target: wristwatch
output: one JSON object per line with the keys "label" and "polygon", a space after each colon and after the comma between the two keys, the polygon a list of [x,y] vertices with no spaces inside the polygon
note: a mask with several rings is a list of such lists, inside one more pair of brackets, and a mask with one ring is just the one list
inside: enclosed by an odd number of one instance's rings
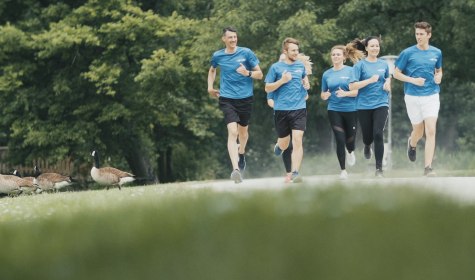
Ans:
{"label": "wristwatch", "polygon": [[252,75],[252,71],[249,71],[248,77],[251,77]]}

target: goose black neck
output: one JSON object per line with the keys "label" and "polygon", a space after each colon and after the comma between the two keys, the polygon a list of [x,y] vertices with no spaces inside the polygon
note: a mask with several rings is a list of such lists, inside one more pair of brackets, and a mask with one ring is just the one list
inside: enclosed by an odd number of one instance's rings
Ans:
{"label": "goose black neck", "polygon": [[38,167],[36,165],[34,168],[34,177],[37,178],[40,174],[41,176],[41,173]]}
{"label": "goose black neck", "polygon": [[95,152],[94,155],[94,165],[96,168],[100,168],[99,160],[99,156],[97,152]]}

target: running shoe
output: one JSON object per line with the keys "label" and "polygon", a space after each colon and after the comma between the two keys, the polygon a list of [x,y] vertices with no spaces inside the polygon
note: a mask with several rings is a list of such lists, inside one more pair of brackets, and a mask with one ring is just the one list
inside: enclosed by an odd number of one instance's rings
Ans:
{"label": "running shoe", "polygon": [[409,137],[407,143],[407,155],[410,161],[414,162],[415,160],[416,162],[416,147],[413,147],[410,145],[411,137]]}
{"label": "running shoe", "polygon": [[365,145],[364,148],[364,157],[369,160],[370,158],[371,160],[372,154],[372,150],[370,145]]}
{"label": "running shoe", "polygon": [[301,183],[303,181],[301,176],[299,175],[298,171],[293,171],[291,177],[292,182],[295,183]]}
{"label": "running shoe", "polygon": [[354,166],[356,162],[356,160],[355,155],[353,150],[351,153],[346,150],[345,148],[346,158],[346,163],[350,166]]}
{"label": "running shoe", "polygon": [[346,170],[342,170],[340,174],[339,179],[344,180],[346,180],[348,178],[348,174]]}
{"label": "running shoe", "polygon": [[425,167],[424,172],[424,176],[429,177],[435,177],[436,175],[435,171],[430,167]]}
{"label": "running shoe", "polygon": [[378,178],[384,178],[383,171],[382,169],[376,169],[375,176]]}
{"label": "running shoe", "polygon": [[278,145],[278,143],[276,143],[274,147],[274,154],[277,156],[281,156],[283,152]]}
{"label": "running shoe", "polygon": [[242,179],[241,172],[237,169],[236,169],[231,173],[231,177],[230,175],[231,180],[235,180],[233,181],[237,184],[242,182],[243,181]]}
{"label": "running shoe", "polygon": [[243,172],[245,170],[246,166],[246,162],[245,155],[243,154],[239,154],[239,158],[238,165],[240,171]]}

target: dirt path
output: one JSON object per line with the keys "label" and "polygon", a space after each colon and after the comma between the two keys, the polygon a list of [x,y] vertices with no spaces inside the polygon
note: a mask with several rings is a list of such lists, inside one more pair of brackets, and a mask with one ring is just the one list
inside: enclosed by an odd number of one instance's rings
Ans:
{"label": "dirt path", "polygon": [[[370,178],[356,175],[344,181],[340,180],[334,175],[325,175],[323,176],[305,176],[303,184],[319,187],[327,187],[336,183],[340,183],[348,187],[365,185],[369,186],[374,185],[386,187],[397,186],[409,186],[417,188],[423,188],[434,191],[438,193],[452,197],[462,202],[475,203],[475,177],[436,177],[428,178],[424,177],[402,178]],[[197,182],[191,182],[185,183],[193,188],[210,188],[217,191],[237,191],[274,189],[279,190],[284,188],[297,187],[301,184],[284,183],[282,177],[270,177],[272,178],[245,179],[241,184],[236,184],[230,180],[203,181]]]}

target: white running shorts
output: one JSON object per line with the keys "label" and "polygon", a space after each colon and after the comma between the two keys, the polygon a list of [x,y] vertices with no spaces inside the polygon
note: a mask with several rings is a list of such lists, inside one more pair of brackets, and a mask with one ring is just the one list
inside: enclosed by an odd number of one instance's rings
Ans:
{"label": "white running shorts", "polygon": [[406,94],[404,98],[406,106],[408,116],[412,124],[419,124],[423,122],[426,118],[433,117],[438,117],[438,113],[440,108],[439,94],[435,94],[427,96],[414,96]]}

